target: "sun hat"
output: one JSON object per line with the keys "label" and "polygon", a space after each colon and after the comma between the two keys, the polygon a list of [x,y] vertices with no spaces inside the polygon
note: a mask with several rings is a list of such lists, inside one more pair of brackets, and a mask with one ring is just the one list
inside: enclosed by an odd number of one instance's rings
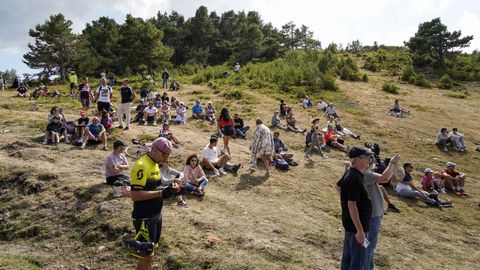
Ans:
{"label": "sun hat", "polygon": [[430,168],[426,168],[424,171],[424,173],[433,173],[434,171]]}
{"label": "sun hat", "polygon": [[447,162],[446,165],[446,167],[454,167],[457,165],[453,162]]}

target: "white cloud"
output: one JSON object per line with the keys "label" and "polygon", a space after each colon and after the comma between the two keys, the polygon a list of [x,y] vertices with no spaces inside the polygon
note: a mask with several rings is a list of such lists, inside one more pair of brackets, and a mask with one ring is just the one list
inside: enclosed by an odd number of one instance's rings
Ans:
{"label": "white cloud", "polygon": [[475,37],[474,38],[468,51],[472,51],[475,49],[480,49],[480,16],[466,9],[459,19],[459,26],[462,31],[462,35],[472,35]]}

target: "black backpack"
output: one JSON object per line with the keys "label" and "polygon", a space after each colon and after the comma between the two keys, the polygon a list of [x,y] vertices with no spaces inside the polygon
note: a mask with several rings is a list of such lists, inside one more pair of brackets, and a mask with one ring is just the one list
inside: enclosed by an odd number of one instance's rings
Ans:
{"label": "black backpack", "polygon": [[275,159],[275,167],[280,170],[283,171],[288,171],[290,166],[285,160],[281,159],[277,159],[276,161]]}

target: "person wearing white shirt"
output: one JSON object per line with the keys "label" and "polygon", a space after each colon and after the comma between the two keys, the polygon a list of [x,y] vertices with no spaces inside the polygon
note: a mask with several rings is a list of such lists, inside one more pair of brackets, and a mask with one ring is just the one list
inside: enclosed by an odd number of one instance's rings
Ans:
{"label": "person wearing white shirt", "polygon": [[214,176],[222,176],[226,175],[224,168],[227,164],[230,159],[229,155],[225,153],[221,154],[217,147],[218,137],[212,136],[208,145],[207,144],[201,153],[201,157],[203,165],[206,169],[213,170],[215,174]]}
{"label": "person wearing white shirt", "polygon": [[320,100],[317,105],[317,109],[320,110],[326,111],[325,110],[327,107],[328,106],[327,103],[322,100]]}
{"label": "person wearing white shirt", "polygon": [[157,124],[158,114],[158,110],[157,108],[153,106],[153,101],[149,101],[148,105],[149,106],[144,109],[144,115],[143,117],[144,125],[146,125],[150,122],[153,122],[153,125],[156,126]]}
{"label": "person wearing white shirt", "polygon": [[97,107],[99,112],[104,111],[102,110],[110,111],[111,107],[111,103],[110,103],[112,95],[113,92],[111,87],[107,85],[107,81],[104,77],[101,80],[101,85],[97,88],[96,93],[95,102],[97,103]]}

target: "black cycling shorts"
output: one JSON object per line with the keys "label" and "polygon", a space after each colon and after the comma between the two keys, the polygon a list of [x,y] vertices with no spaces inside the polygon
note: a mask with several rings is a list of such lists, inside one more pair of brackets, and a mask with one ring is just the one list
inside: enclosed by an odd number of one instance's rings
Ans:
{"label": "black cycling shorts", "polygon": [[[154,242],[156,248],[160,240],[162,225],[162,217],[161,213],[158,214],[147,219],[134,219],[133,222],[137,237],[134,239],[141,242]],[[143,236],[142,233],[139,233],[142,227],[142,223],[144,223],[144,228],[146,229],[145,233],[148,237]]]}
{"label": "black cycling shorts", "polygon": [[234,134],[234,129],[232,125],[228,125],[223,127],[222,132],[225,136],[233,136]]}

